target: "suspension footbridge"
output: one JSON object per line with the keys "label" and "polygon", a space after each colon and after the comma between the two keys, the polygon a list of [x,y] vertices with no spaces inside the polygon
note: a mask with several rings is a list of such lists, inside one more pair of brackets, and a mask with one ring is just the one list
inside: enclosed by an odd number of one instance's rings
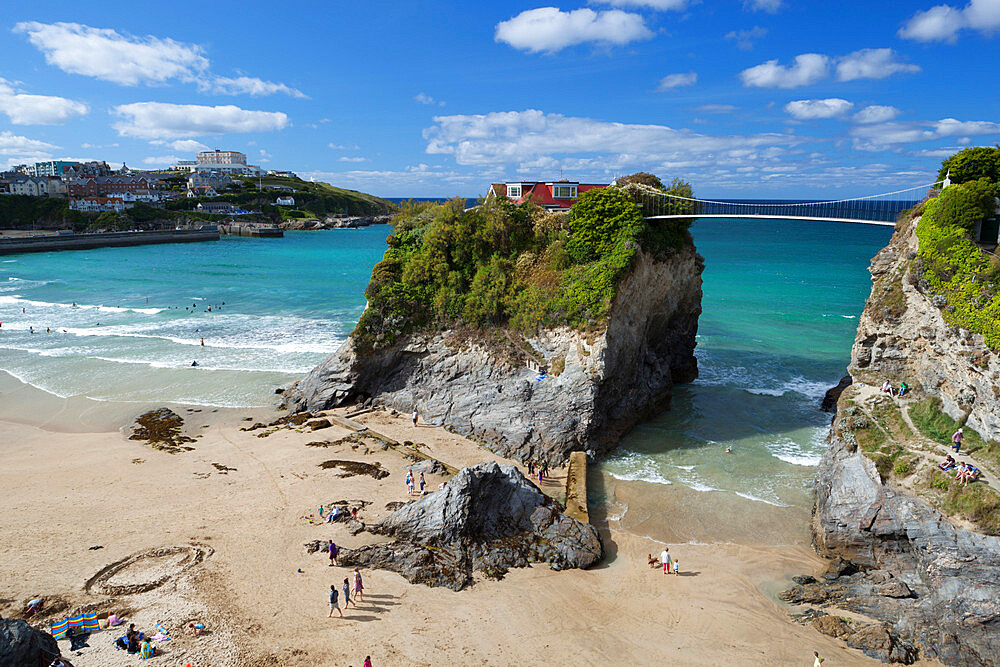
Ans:
{"label": "suspension footbridge", "polygon": [[642,193],[640,197],[643,213],[647,220],[660,220],[698,218],[777,219],[842,222],[893,226],[901,212],[913,207],[921,200],[928,189],[949,184],[946,180],[890,192],[847,199],[820,201],[808,201],[714,200],[683,197],[667,193]]}

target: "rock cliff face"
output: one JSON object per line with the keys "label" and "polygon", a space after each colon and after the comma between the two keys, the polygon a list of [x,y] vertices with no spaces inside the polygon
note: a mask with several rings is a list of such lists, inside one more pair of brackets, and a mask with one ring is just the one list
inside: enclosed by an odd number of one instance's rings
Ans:
{"label": "rock cliff face", "polygon": [[[912,662],[911,643],[924,656],[952,665],[995,665],[1000,651],[1000,538],[982,535],[955,524],[925,502],[891,482],[884,483],[873,462],[844,437],[840,421],[849,417],[838,413],[831,430],[831,445],[818,468],[813,531],[818,551],[838,563],[824,580],[786,591],[787,599],[827,603],[873,616],[885,622],[895,650],[878,657],[899,662]],[[850,368],[855,382],[903,381],[941,399],[945,410],[955,418],[963,417],[986,437],[996,437],[1000,419],[997,384],[1000,360],[983,345],[982,337],[948,326],[940,314],[945,303],[927,293],[914,266],[917,248],[914,221],[903,225],[872,262],[873,291],[860,320]]]}
{"label": "rock cliff face", "polygon": [[339,351],[316,368],[289,393],[288,404],[291,408],[317,410],[369,400],[407,413],[416,408],[427,422],[439,423],[463,435],[473,437],[502,455],[518,458],[531,457],[560,463],[573,450],[588,450],[597,456],[615,447],[620,436],[639,421],[668,407],[674,382],[688,382],[696,378],[695,338],[701,307],[701,274],[704,262],[691,246],[660,262],[640,251],[630,274],[621,284],[604,331],[582,332],[564,328],[545,330],[528,338],[529,355],[550,371],[547,378],[537,381],[538,373],[494,351],[482,337],[463,340],[452,331],[411,334],[389,349],[363,350],[350,338]]}
{"label": "rock cliff face", "polygon": [[489,462],[463,469],[441,490],[406,504],[368,531],[393,537],[398,541],[341,551],[340,564],[389,569],[400,573],[410,581],[460,590],[472,582],[472,571],[480,571],[495,578],[502,577],[510,567],[526,567],[531,562],[547,562],[555,569],[586,568],[598,562],[602,555],[602,547],[596,528],[565,515],[559,506],[524,477],[516,467]]}
{"label": "rock cliff face", "polygon": [[816,509],[813,528],[819,553],[847,562],[817,588],[818,600],[874,617],[890,624],[893,633],[918,647],[923,657],[931,656],[948,665],[995,665],[1000,651],[1000,538],[982,535],[957,526],[922,501],[883,483],[869,458],[835,438],[820,465],[816,483]]}
{"label": "rock cliff face", "polygon": [[968,416],[967,423],[988,439],[1000,438],[1000,356],[987,349],[982,336],[948,325],[941,316],[941,308],[948,308],[944,299],[931,295],[913,267],[917,249],[916,222],[911,222],[897,230],[889,244],[874,257],[870,269],[873,280],[872,294],[860,320],[849,371],[855,380],[865,380],[874,383],[886,377],[906,382],[940,398],[944,409],[954,420]]}

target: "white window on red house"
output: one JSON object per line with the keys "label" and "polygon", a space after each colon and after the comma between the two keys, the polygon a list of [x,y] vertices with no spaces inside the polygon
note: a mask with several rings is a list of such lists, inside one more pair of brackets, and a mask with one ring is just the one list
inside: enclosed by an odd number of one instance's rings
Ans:
{"label": "white window on red house", "polygon": [[560,185],[553,185],[553,198],[560,199],[572,199],[577,197],[577,185],[567,185],[564,184]]}
{"label": "white window on red house", "polygon": [[522,197],[522,188],[521,184],[506,184],[507,197],[511,199],[516,199]]}

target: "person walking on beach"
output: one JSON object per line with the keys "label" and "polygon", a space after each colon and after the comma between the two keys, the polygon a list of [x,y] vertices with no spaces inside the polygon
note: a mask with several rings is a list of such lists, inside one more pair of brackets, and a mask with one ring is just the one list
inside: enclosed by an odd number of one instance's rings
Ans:
{"label": "person walking on beach", "polygon": [[664,547],[664,550],[662,551],[660,556],[663,567],[663,573],[667,574],[671,572],[672,559],[668,547]]}
{"label": "person walking on beach", "polygon": [[415,428],[417,426],[418,418],[419,417],[417,409],[415,408],[411,416],[412,423]]}
{"label": "person walking on beach", "polygon": [[204,340],[202,337],[200,340],[200,344],[201,346],[205,346]]}
{"label": "person walking on beach", "polygon": [[354,587],[353,591],[355,600],[363,601],[363,593],[364,589],[363,585],[362,576],[358,568],[354,568]]}
{"label": "person walking on beach", "polygon": [[338,603],[338,592],[335,585],[330,585],[330,594],[329,598],[330,610],[328,618],[332,616],[335,609],[342,618],[343,615]]}
{"label": "person walking on beach", "polygon": [[333,566],[337,565],[337,558],[339,550],[336,544],[330,539],[327,548],[329,555],[329,559],[330,561],[329,566]]}
{"label": "person walking on beach", "polygon": [[818,651],[814,651],[814,667],[821,667],[822,663],[824,662],[824,658],[820,657],[818,653]]}
{"label": "person walking on beach", "polygon": [[528,459],[526,466],[527,467],[528,475],[531,476],[534,474],[534,463],[532,459]]}
{"label": "person walking on beach", "polygon": [[344,597],[344,608],[346,608],[353,603],[356,608],[357,604],[351,599],[350,592],[350,587],[348,578],[344,578],[343,583],[342,589]]}
{"label": "person walking on beach", "polygon": [[370,656],[366,656],[362,667],[373,667]]}
{"label": "person walking on beach", "polygon": [[413,495],[414,491],[414,482],[412,474],[412,471],[408,471],[406,478],[406,484],[408,491],[408,495]]}
{"label": "person walking on beach", "polygon": [[425,484],[426,484],[423,471],[422,473],[421,471],[419,479],[420,495],[423,496],[424,494]]}
{"label": "person walking on beach", "polygon": [[952,447],[957,454],[960,449],[962,443],[963,437],[963,428],[959,428],[952,436]]}

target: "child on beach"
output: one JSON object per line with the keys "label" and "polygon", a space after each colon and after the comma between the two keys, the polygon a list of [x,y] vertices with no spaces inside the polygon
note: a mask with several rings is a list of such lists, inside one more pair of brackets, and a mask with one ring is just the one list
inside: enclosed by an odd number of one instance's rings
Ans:
{"label": "child on beach", "polygon": [[351,599],[350,592],[349,578],[344,578],[343,583],[342,589],[345,603],[344,606],[346,608],[353,603],[356,608],[357,604]]}
{"label": "child on beach", "polygon": [[364,589],[362,579],[362,577],[358,568],[354,568],[354,587],[353,591],[355,600],[363,601],[363,593]]}
{"label": "child on beach", "polygon": [[329,600],[330,610],[328,618],[333,616],[333,612],[335,609],[342,618],[343,616],[342,612],[340,609],[338,602],[338,592],[335,585],[330,585],[330,591]]}

